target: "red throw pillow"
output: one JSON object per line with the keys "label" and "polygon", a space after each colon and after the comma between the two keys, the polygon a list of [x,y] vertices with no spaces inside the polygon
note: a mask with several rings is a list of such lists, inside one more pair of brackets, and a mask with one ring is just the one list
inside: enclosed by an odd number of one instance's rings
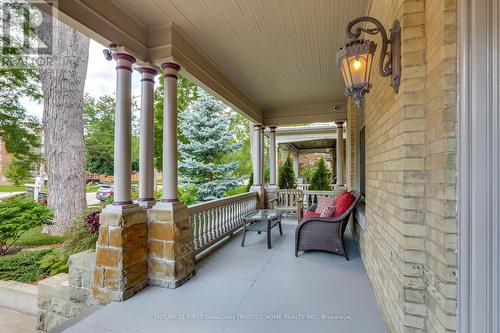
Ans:
{"label": "red throw pillow", "polygon": [[344,191],[344,192],[339,193],[336,199],[335,207],[335,212],[333,216],[335,218],[341,216],[344,212],[348,210],[348,209],[355,200],[355,197],[349,192]]}
{"label": "red throw pillow", "polygon": [[318,217],[321,215],[317,213],[316,213],[313,211],[308,211],[305,213],[304,214],[303,218],[314,217]]}

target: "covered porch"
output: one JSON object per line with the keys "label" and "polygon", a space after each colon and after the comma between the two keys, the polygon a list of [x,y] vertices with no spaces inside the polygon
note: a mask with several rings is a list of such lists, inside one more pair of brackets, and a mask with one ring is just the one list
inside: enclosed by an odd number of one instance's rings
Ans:
{"label": "covered porch", "polygon": [[76,322],[64,331],[69,333],[84,332],[215,332],[366,332],[381,333],[386,331],[370,282],[364,270],[362,262],[351,235],[347,235],[348,251],[351,259],[348,263],[344,258],[321,252],[311,252],[296,259],[293,253],[295,221],[291,221],[283,226],[284,235],[280,237],[278,231],[273,231],[273,248],[267,251],[265,235],[249,234],[244,248],[240,246],[241,233],[237,233],[199,261],[196,265],[196,277],[187,282],[183,287],[171,290],[155,287],[149,287],[125,302],[111,304]]}
{"label": "covered porch", "polygon": [[[69,328],[67,332],[108,331],[153,331],[170,328],[179,331],[209,330],[218,331],[319,331],[390,332],[447,332],[456,330],[457,277],[456,144],[456,43],[456,10],[455,2],[439,0],[253,1],[129,1],[68,0],[59,2],[59,18],[108,47],[117,66],[115,150],[115,201],[103,211],[91,295],[93,303],[106,306]],[[351,262],[330,254],[315,252],[293,257],[293,227],[287,227],[282,238],[274,234],[275,247],[269,251],[263,246],[264,237],[253,235],[243,249],[236,240],[245,213],[267,206],[266,198],[277,191],[277,134],[282,126],[335,122],[323,148],[335,148],[336,191],[357,189],[364,195],[349,226],[357,242],[348,237]],[[180,73],[252,121],[253,183],[249,193],[187,207],[177,196],[177,80]],[[362,100],[345,97],[343,80],[334,56],[346,41],[345,29],[349,21],[365,15],[377,17],[388,30],[396,21],[401,23],[401,74],[399,90],[393,91],[390,79],[374,74],[372,91]],[[142,74],[141,119],[140,201],[132,202],[130,190],[130,73],[135,70]],[[163,122],[163,196],[159,202],[153,198],[152,121],[152,93],[157,73],[165,76]],[[196,315],[200,313],[218,315],[329,314],[350,316],[348,320],[209,320],[162,320],[172,315]],[[269,183],[264,182],[265,133],[269,131]],[[202,253],[208,249],[215,251],[201,260]],[[381,58],[376,54],[374,64]]]}

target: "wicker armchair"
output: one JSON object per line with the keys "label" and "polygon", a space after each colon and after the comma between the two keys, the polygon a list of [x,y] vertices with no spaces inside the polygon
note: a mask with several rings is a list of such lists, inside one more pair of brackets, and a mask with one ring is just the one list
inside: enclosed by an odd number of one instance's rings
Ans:
{"label": "wicker armchair", "polygon": [[[319,250],[331,252],[343,256],[349,260],[343,239],[344,233],[351,214],[362,195],[357,191],[350,192],[356,198],[351,205],[342,215],[336,218],[330,217],[309,217],[300,222],[296,229],[295,240],[295,256],[298,257],[298,251]],[[307,211],[314,211],[317,205],[313,205]]]}
{"label": "wicker armchair", "polygon": [[304,195],[302,190],[292,189],[280,189],[277,192],[277,196],[270,201],[272,209],[277,209],[282,210],[289,213],[292,212],[296,213],[297,217],[297,223],[301,222],[303,215],[303,199]]}

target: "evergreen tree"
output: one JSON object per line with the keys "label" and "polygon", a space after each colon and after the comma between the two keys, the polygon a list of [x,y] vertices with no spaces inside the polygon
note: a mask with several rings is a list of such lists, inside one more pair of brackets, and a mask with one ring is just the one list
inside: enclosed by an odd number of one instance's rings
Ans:
{"label": "evergreen tree", "polygon": [[228,162],[225,157],[241,147],[240,143],[235,141],[235,133],[229,129],[235,115],[233,111],[227,110],[226,105],[200,90],[198,99],[191,104],[187,110],[182,113],[180,127],[186,142],[179,142],[179,150],[182,156],[179,170],[182,177],[188,182],[197,186],[197,198],[203,201],[213,200],[224,196],[224,192],[237,186],[239,180],[235,175],[239,162]]}
{"label": "evergreen tree", "polygon": [[282,189],[292,189],[296,187],[295,178],[295,173],[294,175],[292,160],[290,155],[288,155],[287,159],[281,167],[279,173],[279,188]]}
{"label": "evergreen tree", "polygon": [[314,173],[312,177],[311,184],[309,188],[310,190],[329,191],[331,190],[330,181],[331,176],[331,172],[328,169],[323,158],[322,157],[319,161],[318,166]]}

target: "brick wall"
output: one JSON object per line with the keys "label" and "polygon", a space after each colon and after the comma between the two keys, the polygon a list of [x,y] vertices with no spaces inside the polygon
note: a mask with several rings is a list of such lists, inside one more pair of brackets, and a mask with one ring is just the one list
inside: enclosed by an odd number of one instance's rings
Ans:
{"label": "brick wall", "polygon": [[[455,330],[456,276],[456,164],[456,104],[456,0],[372,0],[369,15],[379,19],[388,30],[394,19],[399,19],[402,29],[402,80],[399,94],[395,94],[389,84],[389,79],[378,76],[378,53],[374,60],[373,89],[365,97],[363,108],[365,121],[366,173],[366,229],[355,229],[361,254],[388,327],[391,332],[446,332]],[[347,149],[347,181],[351,188],[355,183],[354,126],[349,126]],[[354,107],[350,100],[348,106],[348,120],[354,121]]]}
{"label": "brick wall", "polygon": [[426,124],[426,164],[425,187],[426,209],[426,257],[425,276],[427,284],[427,329],[431,332],[444,332],[448,329],[456,329],[457,267],[456,177],[457,117],[457,14],[456,1],[428,0],[425,4],[426,19],[425,32],[427,37],[426,64],[426,80],[425,84],[426,100],[425,116]]}

